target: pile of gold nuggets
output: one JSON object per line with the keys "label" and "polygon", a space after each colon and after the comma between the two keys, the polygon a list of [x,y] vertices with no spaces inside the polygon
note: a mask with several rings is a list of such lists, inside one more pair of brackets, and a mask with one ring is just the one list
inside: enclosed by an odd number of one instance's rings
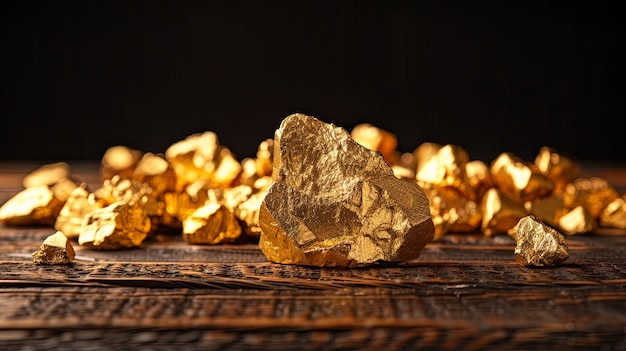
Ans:
{"label": "pile of gold nuggets", "polygon": [[[123,146],[112,146],[102,157],[100,167],[102,187],[90,190],[85,183],[74,178],[67,163],[61,162],[44,165],[25,176],[23,182],[24,189],[3,204],[0,210],[0,222],[7,226],[49,225],[80,245],[95,249],[110,250],[138,247],[151,235],[159,231],[179,232],[188,244],[226,244],[248,239],[259,240],[258,214],[265,194],[271,182],[273,155],[273,139],[266,139],[258,146],[256,157],[238,160],[229,149],[220,143],[215,132],[193,134],[173,144],[162,154],[147,153]],[[358,124],[351,132],[352,138],[363,146],[380,152],[397,177],[415,180],[426,192],[435,228],[434,241],[442,240],[447,233],[463,233],[482,232],[486,237],[509,233],[523,217],[531,215],[567,235],[588,233],[599,227],[626,229],[626,197],[604,178],[580,178],[580,163],[546,146],[541,148],[534,161],[528,162],[509,152],[503,152],[489,164],[483,161],[470,159],[468,152],[458,145],[424,142],[411,153],[398,153],[396,135],[369,124]],[[57,245],[70,245],[56,238]]]}

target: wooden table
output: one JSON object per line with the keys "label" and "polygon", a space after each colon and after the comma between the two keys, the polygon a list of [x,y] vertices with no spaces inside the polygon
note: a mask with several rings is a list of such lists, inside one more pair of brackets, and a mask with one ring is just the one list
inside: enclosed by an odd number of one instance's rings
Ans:
{"label": "wooden table", "polygon": [[[178,234],[159,234],[136,249],[104,252],[85,249],[76,243],[77,259],[68,266],[35,265],[30,255],[54,229],[0,227],[0,350],[117,350],[121,349],[156,350],[220,349],[303,350],[335,349],[350,350],[529,350],[626,350],[626,231],[601,229],[597,233],[566,237],[571,255],[563,266],[547,268],[521,267],[513,259],[514,242],[507,236],[488,238],[480,234],[448,235],[443,242],[429,243],[420,258],[405,265],[349,269],[312,268],[269,263],[255,244],[204,246],[186,244]],[[22,177],[40,164],[0,163],[0,203],[20,190]],[[594,165],[583,174],[607,177],[622,193],[626,184],[626,169]],[[70,163],[73,172],[95,186],[99,185],[96,163]]]}

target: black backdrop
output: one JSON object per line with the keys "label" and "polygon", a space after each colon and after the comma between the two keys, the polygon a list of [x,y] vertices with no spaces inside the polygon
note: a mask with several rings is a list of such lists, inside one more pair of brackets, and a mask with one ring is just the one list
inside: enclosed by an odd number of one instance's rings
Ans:
{"label": "black backdrop", "polygon": [[121,144],[149,152],[164,152],[169,145],[191,134],[211,130],[240,158],[253,156],[260,141],[272,136],[282,119],[293,112],[307,113],[350,130],[355,124],[368,122],[397,134],[400,151],[411,151],[424,141],[459,144],[475,159],[490,161],[505,150],[531,160],[543,144],[581,160],[626,162],[624,142],[626,131],[618,126],[624,115],[624,1],[280,1],[63,1],[23,1],[2,2],[2,126],[0,130],[0,160],[98,160],[109,146]]}

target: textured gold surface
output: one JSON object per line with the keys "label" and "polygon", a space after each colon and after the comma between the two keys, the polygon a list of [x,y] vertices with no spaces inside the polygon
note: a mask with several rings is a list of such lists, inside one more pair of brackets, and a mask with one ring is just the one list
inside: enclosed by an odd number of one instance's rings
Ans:
{"label": "textured gold surface", "polygon": [[151,228],[151,224],[149,218],[141,206],[136,203],[132,204],[119,201],[112,204],[106,207],[98,209],[88,213],[84,218],[78,241],[79,245],[85,245],[97,249],[109,250],[114,249],[130,248],[140,246],[147,236]]}
{"label": "textured gold surface", "polygon": [[563,263],[569,256],[569,251],[563,235],[553,228],[545,224],[534,216],[531,215],[521,218],[517,224],[507,233],[516,240],[516,247],[514,253],[515,259],[520,265],[527,266],[554,266]]}
{"label": "textured gold surface", "polygon": [[75,252],[71,242],[62,231],[57,231],[57,232],[47,237],[38,250],[32,254],[33,262],[39,264],[69,264],[75,259]]}
{"label": "textured gold surface", "polygon": [[182,236],[185,241],[190,244],[209,244],[211,245],[229,243],[236,241],[242,235],[242,229],[233,212],[225,206],[217,202],[211,202],[209,201],[195,211],[184,220]]}
{"label": "textured gold surface", "polygon": [[44,184],[23,189],[3,204],[0,208],[0,223],[11,226],[42,225],[53,225],[63,205],[54,195],[53,189]]}
{"label": "textured gold surface", "polygon": [[73,239],[78,238],[84,217],[90,212],[101,207],[95,200],[95,199],[84,187],[76,187],[72,192],[62,208],[56,219],[54,226],[57,230],[62,232],[69,238]]}
{"label": "textured gold surface", "polygon": [[378,262],[404,262],[419,257],[422,249],[433,238],[434,230],[426,196],[418,183],[397,178],[380,154],[364,147],[353,140],[345,129],[302,114],[294,114],[284,119],[274,136],[274,164],[273,181],[263,201],[259,216],[261,231],[259,246],[269,260],[278,263],[320,266],[352,267],[368,265]]}

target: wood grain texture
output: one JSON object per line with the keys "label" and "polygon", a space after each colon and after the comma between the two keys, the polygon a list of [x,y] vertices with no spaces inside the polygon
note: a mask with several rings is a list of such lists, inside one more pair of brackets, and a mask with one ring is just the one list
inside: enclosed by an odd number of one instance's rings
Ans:
{"label": "wood grain texture", "polygon": [[[337,269],[272,264],[267,261],[255,243],[209,246],[187,244],[176,233],[162,233],[152,237],[136,250],[94,251],[74,243],[78,258],[70,265],[35,265],[30,256],[54,229],[44,227],[30,228],[0,227],[0,350],[110,350],[114,349],[185,350],[417,350],[626,350],[626,232],[604,229],[592,234],[565,237],[571,252],[569,259],[559,267],[536,268],[519,266],[513,258],[514,242],[507,236],[486,237],[480,234],[449,235],[442,241],[428,244],[419,259],[400,265],[385,265],[354,269]],[[0,188],[8,195],[17,176],[5,178],[0,171]],[[95,180],[92,168],[85,173]]]}

